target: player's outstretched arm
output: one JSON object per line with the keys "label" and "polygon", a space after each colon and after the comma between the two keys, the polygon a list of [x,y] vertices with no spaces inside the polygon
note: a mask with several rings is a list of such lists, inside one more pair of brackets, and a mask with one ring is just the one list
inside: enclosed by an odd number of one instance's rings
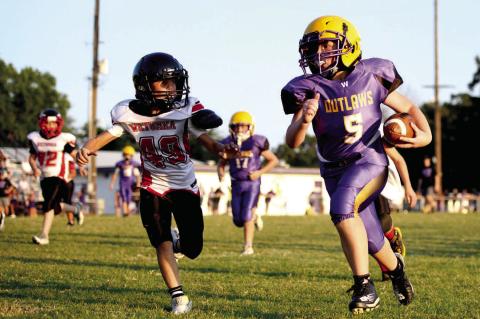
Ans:
{"label": "player's outstretched arm", "polygon": [[235,157],[239,152],[238,146],[234,145],[224,145],[211,138],[208,134],[204,133],[197,138],[200,143],[208,150],[212,153],[217,155],[221,158],[225,159]]}
{"label": "player's outstretched arm", "polygon": [[423,112],[406,97],[395,91],[388,95],[384,102],[384,104],[390,107],[398,113],[407,113],[411,115],[414,121],[412,127],[415,133],[415,137],[411,138],[405,137],[400,137],[400,139],[403,143],[395,145],[398,147],[405,148],[416,148],[428,145],[432,139],[432,134],[427,120]]}
{"label": "player's outstretched arm", "polygon": [[96,137],[87,141],[81,149],[77,153],[76,160],[79,165],[86,165],[89,161],[89,156],[94,155],[95,157],[97,151],[112,141],[118,138],[118,136],[113,135],[108,132],[109,131],[105,131]]}

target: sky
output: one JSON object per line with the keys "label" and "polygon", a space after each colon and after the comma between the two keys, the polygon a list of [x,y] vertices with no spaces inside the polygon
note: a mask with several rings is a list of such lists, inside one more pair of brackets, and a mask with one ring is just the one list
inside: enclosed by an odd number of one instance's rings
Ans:
{"label": "sky", "polygon": [[[298,42],[309,22],[322,15],[340,15],[351,21],[360,33],[363,58],[378,57],[393,61],[405,83],[398,89],[418,105],[433,100],[433,90],[424,86],[434,84],[433,0],[407,0],[394,2],[377,0],[352,1],[344,0],[265,0],[261,1],[189,0],[176,1],[142,0],[100,0],[100,39],[99,60],[108,59],[108,74],[101,75],[99,88],[97,117],[101,126],[108,126],[110,122],[110,110],[118,101],[135,96],[131,77],[134,65],[142,56],[152,52],[166,52],[175,56],[190,73],[191,95],[199,98],[203,105],[213,110],[225,120],[218,132],[222,135],[228,134],[228,121],[233,113],[240,110],[249,111],[254,117],[257,133],[266,135],[273,146],[283,143],[285,132],[292,117],[283,114],[279,91],[290,79],[301,74],[298,64]],[[94,0],[69,1],[61,0],[0,0],[0,58],[20,69],[28,66],[53,75],[57,80],[57,89],[68,96],[71,106],[68,116],[74,119],[74,126],[81,127],[88,119],[89,89],[93,57],[93,24]],[[440,90],[441,102],[449,101],[451,94],[466,92],[476,67],[474,59],[480,53],[478,25],[480,1],[475,0],[439,1],[439,82],[453,87]]]}

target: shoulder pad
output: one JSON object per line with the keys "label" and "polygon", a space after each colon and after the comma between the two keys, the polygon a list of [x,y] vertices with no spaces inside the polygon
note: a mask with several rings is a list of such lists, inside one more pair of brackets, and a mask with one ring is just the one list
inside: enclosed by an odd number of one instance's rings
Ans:
{"label": "shoulder pad", "polygon": [[123,122],[125,122],[125,116],[130,112],[131,112],[129,108],[129,104],[132,99],[128,99],[120,102],[116,104],[113,108],[110,113],[112,122],[112,124],[117,124]]}
{"label": "shoulder pad", "polygon": [[366,71],[372,73],[381,85],[390,93],[394,91],[403,83],[403,79],[401,77],[398,73],[394,65],[391,61],[385,59],[375,58],[368,59],[362,60]]}
{"label": "shoulder pad", "polygon": [[[200,129],[209,129],[216,128],[222,125],[223,121],[214,111],[206,109],[199,109],[199,110],[193,113],[192,114],[191,119],[192,124],[196,127]],[[193,111],[194,111],[192,107],[192,113]]]}
{"label": "shoulder pad", "polygon": [[293,79],[286,85],[284,87],[281,92],[281,98],[284,111],[285,114],[293,114],[297,112],[302,106],[303,101],[307,98],[313,97],[313,93],[315,90],[313,83],[310,82],[306,76],[300,76]]}

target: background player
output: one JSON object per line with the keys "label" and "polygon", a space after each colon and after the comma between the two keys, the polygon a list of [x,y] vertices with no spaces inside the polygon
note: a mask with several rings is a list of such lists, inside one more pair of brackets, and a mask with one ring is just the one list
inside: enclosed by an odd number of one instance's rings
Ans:
{"label": "background player", "polygon": [[[313,21],[308,25],[300,42],[300,64],[305,74],[293,79],[282,89],[282,101],[285,113],[294,115],[287,130],[286,141],[289,146],[298,147],[304,140],[311,122],[316,136],[321,170],[331,200],[330,213],[340,237],[345,256],[354,276],[353,293],[349,308],[354,314],[375,309],[380,302],[369,272],[368,257],[369,253],[388,269],[395,295],[401,304],[408,305],[413,299],[413,288],[405,274],[403,257],[394,254],[384,236],[373,202],[384,186],[387,175],[387,159],[378,131],[382,117],[380,104],[384,103],[395,111],[408,113],[413,116],[415,138],[402,138],[402,147],[421,147],[431,142],[431,132],[425,117],[421,111],[405,97],[395,91],[403,82],[391,61],[375,58],[361,60],[360,38],[353,24],[343,18],[335,16],[323,16]],[[307,67],[311,73],[307,75]]]}
{"label": "background player", "polygon": [[[238,145],[240,152],[239,157],[228,160],[229,170],[231,179],[232,195],[231,208],[232,206],[233,221],[236,226],[244,228],[244,247],[242,255],[253,255],[254,223],[259,231],[263,228],[263,222],[260,215],[256,215],[255,211],[260,193],[260,176],[269,171],[278,164],[278,159],[274,153],[269,150],[269,144],[268,140],[265,136],[254,134],[254,125],[252,117],[247,111],[241,111],[233,114],[231,118],[229,126],[230,135],[220,142],[227,145],[234,143]],[[227,160],[220,159],[217,168],[219,180],[222,181],[225,173],[225,167]],[[262,167],[261,157],[262,157],[268,162]]]}
{"label": "background player", "polygon": [[[130,99],[122,101],[115,106],[111,112],[113,127],[94,138],[88,141],[81,149],[77,157],[78,164],[87,164],[90,155],[126,132],[134,137],[140,148],[142,164],[142,175],[140,209],[142,221],[152,245],[156,250],[159,267],[172,299],[172,312],[176,314],[189,312],[193,304],[184,293],[180,280],[178,266],[174,257],[174,252],[180,252],[193,260],[199,255],[203,246],[203,219],[197,182],[195,177],[193,163],[189,155],[189,135],[192,135],[211,152],[224,156],[236,153],[235,149],[226,148],[209,137],[205,130],[220,126],[223,121],[213,112],[205,109],[198,99],[189,96],[188,71],[172,56],[165,53],[152,53],[141,58],[134,69],[133,78],[137,100]],[[171,225],[172,212],[175,219],[181,239],[172,238]]]}
{"label": "background player", "polygon": [[118,189],[120,203],[123,213],[124,218],[130,215],[130,205],[132,202],[132,186],[135,184],[138,188],[140,185],[140,174],[139,170],[140,164],[133,160],[133,156],[135,155],[135,150],[132,146],[128,145],[122,149],[123,160],[119,161],[115,164],[115,170],[111,180],[110,186],[110,190],[113,190],[116,178],[119,176],[119,191]]}
{"label": "background player", "polygon": [[65,179],[68,174],[68,169],[65,159],[65,153],[75,156],[76,152],[75,147],[76,137],[70,133],[62,132],[64,122],[60,113],[52,109],[48,109],[41,112],[39,116],[39,131],[29,133],[27,137],[30,144],[30,150],[29,163],[35,176],[42,178],[40,183],[44,200],[43,207],[44,218],[41,233],[32,237],[33,243],[41,245],[49,244],[49,234],[53,222],[54,214],[58,214],[63,211],[74,211],[75,215],[80,214],[81,207],[68,204],[61,202],[63,197],[68,191]]}
{"label": "background player", "polygon": [[[68,172],[65,177],[66,186],[67,187],[63,188],[64,193],[62,195],[62,202],[67,204],[72,205],[72,198],[74,193],[75,187],[74,180],[77,174],[76,171],[76,166],[74,158],[68,153],[65,153],[65,164],[68,168]],[[76,220],[78,225],[83,225],[84,219],[84,214],[82,210],[82,205],[79,200],[76,205],[78,206],[77,212],[79,213],[75,214],[75,211],[67,211],[67,225],[72,226],[74,225]],[[82,166],[80,170],[82,176],[87,175]]]}
{"label": "background player", "polygon": [[[412,187],[407,165],[403,157],[394,146],[384,142],[384,148],[388,158],[388,175],[386,184],[380,195],[375,199],[375,208],[378,216],[385,236],[389,242],[393,252],[400,254],[405,257],[406,253],[406,249],[400,227],[394,226],[391,213],[390,201],[395,202],[400,202],[402,206],[404,199],[412,209],[417,203],[417,197],[415,192]],[[388,270],[384,266],[380,264],[382,271],[382,280],[385,281],[389,279],[388,274]]]}

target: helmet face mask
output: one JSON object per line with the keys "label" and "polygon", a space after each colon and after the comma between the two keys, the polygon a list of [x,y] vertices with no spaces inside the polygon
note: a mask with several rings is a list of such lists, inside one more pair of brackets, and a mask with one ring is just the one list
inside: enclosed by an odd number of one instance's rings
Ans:
{"label": "helmet face mask", "polygon": [[[64,121],[61,115],[58,111],[51,109],[46,109],[39,114],[38,119],[38,123],[41,135],[45,138],[49,139],[57,136],[61,134],[64,125]],[[56,125],[52,125],[53,122]]]}
{"label": "helmet face mask", "polygon": [[[157,109],[161,112],[167,112],[173,109],[181,108],[186,106],[190,89],[188,83],[188,73],[178,61],[172,56],[168,54],[159,52],[147,55],[141,58],[134,68],[133,77],[134,86],[136,91],[135,95],[137,99],[147,103],[151,109]],[[157,91],[152,88],[154,82],[169,80],[174,80],[175,85],[173,89]],[[183,104],[179,103],[182,99],[186,100]]]}
{"label": "helmet face mask", "polygon": [[[299,61],[300,66],[306,75],[308,66],[312,74],[318,74],[327,78],[332,78],[337,71],[352,68],[361,58],[361,54],[359,42],[360,38],[354,26],[347,20],[340,17],[332,16],[325,16],[316,19],[308,25],[302,38],[299,43],[299,52],[301,57]],[[333,43],[332,47],[325,50],[328,43]]]}

